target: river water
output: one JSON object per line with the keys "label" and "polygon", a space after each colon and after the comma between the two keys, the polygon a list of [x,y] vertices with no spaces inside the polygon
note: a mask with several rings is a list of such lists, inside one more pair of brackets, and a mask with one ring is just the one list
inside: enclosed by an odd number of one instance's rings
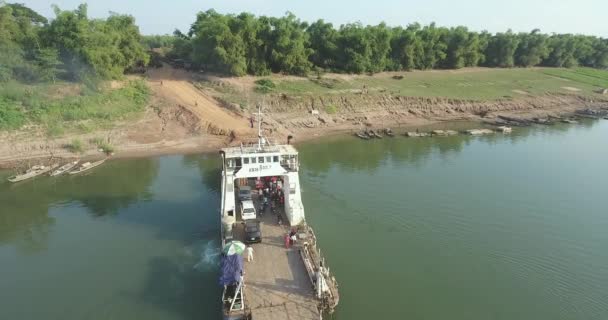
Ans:
{"label": "river water", "polygon": [[[341,302],[334,319],[536,319],[608,319],[608,121],[588,121],[576,126],[563,125],[518,129],[511,135],[409,139],[401,137],[364,142],[351,137],[337,137],[300,145],[303,197],[309,223],[314,227],[328,261],[340,284]],[[85,175],[34,180],[13,185],[0,182],[0,319],[20,320],[49,319],[66,320],[99,319],[219,319],[218,257],[219,161],[215,154],[111,161]],[[0,171],[2,182],[10,174]]]}

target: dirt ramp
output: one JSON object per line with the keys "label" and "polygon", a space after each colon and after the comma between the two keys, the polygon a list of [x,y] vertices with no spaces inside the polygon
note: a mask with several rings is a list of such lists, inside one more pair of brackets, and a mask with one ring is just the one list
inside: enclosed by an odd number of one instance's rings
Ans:
{"label": "dirt ramp", "polygon": [[247,119],[241,115],[224,108],[215,100],[196,88],[191,82],[191,75],[187,71],[172,68],[168,66],[148,71],[148,83],[150,87],[157,96],[168,104],[185,108],[200,121],[200,128],[208,133],[220,135],[228,135],[232,131],[240,135],[254,134],[253,130],[249,127],[249,123]]}

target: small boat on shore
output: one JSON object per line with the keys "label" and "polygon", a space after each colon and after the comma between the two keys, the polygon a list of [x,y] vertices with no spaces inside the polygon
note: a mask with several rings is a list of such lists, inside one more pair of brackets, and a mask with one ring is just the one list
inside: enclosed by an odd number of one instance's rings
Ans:
{"label": "small boat on shore", "polygon": [[9,178],[8,177],[8,181],[13,182],[17,182],[26,180],[41,175],[50,171],[54,169],[58,166],[58,164],[54,164],[49,166],[39,165],[33,166],[33,167],[27,170],[22,174],[16,175]]}
{"label": "small boat on shore", "polygon": [[561,121],[564,123],[571,124],[578,124],[578,121],[570,119],[565,119]]}
{"label": "small boat on shore", "polygon": [[471,130],[466,130],[465,132],[470,135],[480,135],[491,134],[495,132],[489,129],[469,129]]}
{"label": "small boat on shore", "polygon": [[497,127],[497,129],[498,132],[506,133],[510,133],[512,132],[512,128],[507,126],[501,126]]}
{"label": "small boat on shore", "polygon": [[379,131],[374,130],[370,130],[369,133],[369,135],[380,139],[384,137],[379,133]]}
{"label": "small boat on shore", "polygon": [[57,176],[65,173],[69,171],[75,167],[78,164],[79,160],[77,160],[68,163],[58,168],[52,172],[51,172],[50,176]]}
{"label": "small boat on shore", "polygon": [[88,162],[82,163],[79,167],[74,170],[69,172],[70,175],[77,174],[82,172],[87,171],[104,163],[107,159],[108,158],[93,162]]}
{"label": "small boat on shore", "polygon": [[359,132],[355,133],[356,136],[360,138],[365,140],[369,140],[371,138],[364,132]]}
{"label": "small boat on shore", "polygon": [[448,136],[457,135],[458,133],[457,131],[451,130],[433,130],[431,133],[431,135],[436,136]]}
{"label": "small boat on shore", "polygon": [[389,136],[390,137],[394,137],[394,134],[390,128],[386,128],[384,131],[385,135]]}
{"label": "small boat on shore", "polygon": [[408,137],[426,137],[430,136],[430,134],[425,132],[406,132],[404,135]]}

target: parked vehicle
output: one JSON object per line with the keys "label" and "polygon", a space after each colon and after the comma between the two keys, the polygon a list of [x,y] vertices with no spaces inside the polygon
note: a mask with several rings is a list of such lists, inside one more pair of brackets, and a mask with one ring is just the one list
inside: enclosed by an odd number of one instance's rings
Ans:
{"label": "parked vehicle", "polygon": [[252,192],[251,187],[247,186],[241,186],[240,188],[239,186],[238,196],[240,201],[251,200],[252,200]]}
{"label": "parked vehicle", "polygon": [[245,221],[245,243],[258,243],[262,241],[261,229],[260,222],[257,220],[249,220]]}
{"label": "parked vehicle", "polygon": [[241,216],[243,220],[251,220],[256,219],[256,211],[252,200],[246,200],[241,202]]}

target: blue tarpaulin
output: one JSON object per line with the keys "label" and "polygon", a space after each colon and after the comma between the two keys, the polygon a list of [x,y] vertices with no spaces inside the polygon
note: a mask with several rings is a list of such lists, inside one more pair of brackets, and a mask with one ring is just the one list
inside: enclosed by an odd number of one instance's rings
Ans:
{"label": "blue tarpaulin", "polygon": [[223,255],[221,261],[221,273],[219,281],[220,285],[224,286],[233,284],[238,282],[242,273],[243,267],[243,255],[233,254],[235,255]]}

